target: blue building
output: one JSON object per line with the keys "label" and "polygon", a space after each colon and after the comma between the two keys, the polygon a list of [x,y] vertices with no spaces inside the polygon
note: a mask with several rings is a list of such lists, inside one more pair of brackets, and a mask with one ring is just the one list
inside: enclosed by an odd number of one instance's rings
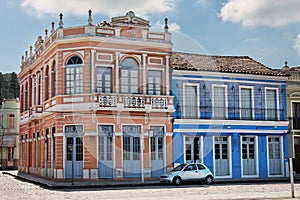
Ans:
{"label": "blue building", "polygon": [[203,162],[211,169],[216,179],[221,178],[261,178],[284,177],[288,176],[288,139],[287,135],[288,123],[286,116],[286,83],[287,77],[278,70],[271,69],[246,56],[211,56],[174,52],[171,57],[172,75],[172,92],[174,96],[174,104],[175,108],[173,130],[173,151],[174,165],[187,162]]}

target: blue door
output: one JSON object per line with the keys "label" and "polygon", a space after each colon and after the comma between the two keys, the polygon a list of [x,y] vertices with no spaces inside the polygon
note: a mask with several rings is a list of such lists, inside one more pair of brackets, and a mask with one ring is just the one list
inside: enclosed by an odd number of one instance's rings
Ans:
{"label": "blue door", "polygon": [[150,141],[151,147],[151,173],[152,177],[160,177],[164,172],[164,147],[164,127],[162,126],[151,126],[150,129],[153,130],[153,136],[151,136]]}
{"label": "blue door", "polygon": [[98,154],[99,162],[98,160],[99,172],[99,177],[102,178],[113,178],[114,171],[113,170],[113,149],[114,145],[113,136],[113,126],[111,125],[99,125],[98,128]]}
{"label": "blue door", "polygon": [[68,179],[73,179],[71,178],[78,179],[82,179],[83,175],[83,139],[82,126],[73,125],[71,126],[66,126],[65,128],[66,138],[65,149],[66,153],[65,170],[65,178]]}
{"label": "blue door", "polygon": [[123,128],[123,165],[124,177],[127,178],[136,178],[141,177],[141,137],[140,139],[141,131],[141,126],[137,125],[124,125]]}

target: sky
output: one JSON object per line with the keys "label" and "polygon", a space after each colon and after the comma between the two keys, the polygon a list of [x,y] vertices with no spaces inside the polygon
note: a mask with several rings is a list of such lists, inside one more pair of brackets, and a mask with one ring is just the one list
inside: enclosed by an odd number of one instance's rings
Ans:
{"label": "sky", "polygon": [[133,11],[136,16],[149,20],[153,31],[163,30],[164,19],[168,17],[169,29],[173,36],[173,50],[177,51],[210,55],[233,56],[248,56],[269,67],[281,69],[286,60],[290,67],[300,66],[300,0],[294,0],[141,0],[42,0],[0,0],[0,69],[1,73],[20,72],[21,58],[32,44],[33,47],[38,35],[45,36],[45,29],[51,30],[51,21],[55,22],[55,28],[57,28],[60,13],[63,13],[64,27],[81,26],[87,24],[88,10],[92,10],[93,25],[105,21],[111,21],[111,17],[124,16],[126,12]]}

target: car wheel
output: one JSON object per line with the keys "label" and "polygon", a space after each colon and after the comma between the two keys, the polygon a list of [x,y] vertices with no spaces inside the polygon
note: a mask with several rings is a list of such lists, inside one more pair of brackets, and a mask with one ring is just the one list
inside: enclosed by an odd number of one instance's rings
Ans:
{"label": "car wheel", "polygon": [[181,178],[179,177],[174,177],[173,182],[174,185],[180,185],[181,181]]}
{"label": "car wheel", "polygon": [[205,179],[205,183],[207,184],[211,184],[213,181],[213,177],[211,176],[207,176]]}

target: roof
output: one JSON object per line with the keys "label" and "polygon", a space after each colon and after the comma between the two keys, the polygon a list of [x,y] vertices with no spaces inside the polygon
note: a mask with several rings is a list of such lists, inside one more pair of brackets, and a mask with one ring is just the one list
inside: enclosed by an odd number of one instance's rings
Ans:
{"label": "roof", "polygon": [[173,69],[183,70],[206,71],[236,73],[240,73],[261,75],[284,76],[286,75],[279,70],[270,68],[258,62],[247,56],[217,56],[196,54],[176,52],[173,52],[171,58],[171,65]]}

